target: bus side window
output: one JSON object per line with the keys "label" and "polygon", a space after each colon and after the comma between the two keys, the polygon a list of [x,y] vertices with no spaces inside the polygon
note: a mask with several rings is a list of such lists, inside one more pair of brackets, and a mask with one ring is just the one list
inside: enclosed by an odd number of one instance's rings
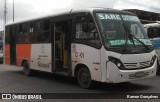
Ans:
{"label": "bus side window", "polygon": [[157,28],[158,32],[158,36],[160,37],[160,27]]}
{"label": "bus side window", "polygon": [[40,41],[38,39],[41,32],[41,22],[39,21],[37,21],[33,23],[33,43],[38,43]]}
{"label": "bus side window", "polygon": [[24,42],[28,43],[32,41],[31,40],[30,37],[29,39],[30,35],[29,33],[30,25],[29,23],[25,24],[23,26],[23,32]]}
{"label": "bus side window", "polygon": [[32,32],[34,32],[30,29],[33,29],[32,23],[24,23],[26,24],[21,24],[18,26],[17,26],[19,30],[19,33],[17,35],[17,42],[19,43],[23,43],[21,42],[26,43],[31,43],[32,41]]}
{"label": "bus side window", "polygon": [[100,44],[100,42],[97,30],[95,25],[93,21],[80,21],[76,23],[76,39],[81,42],[88,44],[92,46],[92,45],[97,46],[101,45]]}
{"label": "bus side window", "polygon": [[27,43],[31,43],[32,42],[33,34],[33,23],[31,22],[29,23],[27,23],[27,32],[25,36],[27,37],[25,39]]}
{"label": "bus side window", "polygon": [[43,36],[45,40],[44,42],[50,42],[50,21],[49,20],[45,20],[44,22],[43,35]]}
{"label": "bus side window", "polygon": [[82,24],[84,23],[80,22],[77,22],[76,25],[76,39],[86,39],[87,38],[86,34],[87,33],[82,30]]}
{"label": "bus side window", "polygon": [[89,24],[89,34],[91,39],[96,39],[94,40],[98,39],[98,33],[94,22],[92,21],[90,21]]}
{"label": "bus side window", "polygon": [[50,42],[50,21],[49,20],[45,20],[41,22],[40,27],[41,28],[38,39],[38,42],[46,42],[46,43]]}
{"label": "bus side window", "polygon": [[23,32],[22,28],[22,24],[20,24],[19,26],[18,24],[19,33],[18,31],[17,38],[17,42],[19,43],[23,41],[22,36],[22,30]]}
{"label": "bus side window", "polygon": [[160,36],[159,32],[158,27],[154,27],[156,28],[153,28],[153,37],[160,37]]}
{"label": "bus side window", "polygon": [[94,22],[79,22],[77,23],[76,24],[76,38],[87,39],[89,40],[90,39],[94,40],[92,39],[98,39],[98,33],[95,25]]}
{"label": "bus side window", "polygon": [[147,34],[149,38],[152,38],[151,32],[151,28],[148,28],[147,30]]}
{"label": "bus side window", "polygon": [[159,28],[155,27],[150,27],[149,29],[148,27],[147,33],[149,38],[153,38],[160,37],[160,32]]}

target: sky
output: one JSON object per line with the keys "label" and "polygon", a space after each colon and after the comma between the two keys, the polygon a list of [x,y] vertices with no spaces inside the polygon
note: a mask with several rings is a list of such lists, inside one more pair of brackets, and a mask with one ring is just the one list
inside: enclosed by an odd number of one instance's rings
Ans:
{"label": "sky", "polygon": [[[62,11],[70,10],[76,8],[95,7],[101,7],[119,9],[138,9],[142,10],[155,12],[160,13],[160,0],[121,0],[14,0],[15,22],[17,21],[29,19],[47,15],[56,13]],[[13,0],[6,0],[7,2],[7,23],[9,23],[13,22]],[[4,14],[3,16],[4,8],[4,0],[0,0],[0,31],[4,29]]]}

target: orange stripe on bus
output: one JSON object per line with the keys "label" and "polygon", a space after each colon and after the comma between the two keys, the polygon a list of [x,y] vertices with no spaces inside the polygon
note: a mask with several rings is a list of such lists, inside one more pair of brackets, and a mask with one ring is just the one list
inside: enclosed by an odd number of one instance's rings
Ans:
{"label": "orange stripe on bus", "polygon": [[5,53],[4,58],[5,56],[5,62],[6,64],[10,64],[10,45],[9,44],[5,44]]}
{"label": "orange stripe on bus", "polygon": [[17,62],[17,66],[21,66],[22,65],[22,61],[23,59],[27,59],[28,61],[28,63],[30,63],[31,51],[31,44],[16,44],[16,56]]}

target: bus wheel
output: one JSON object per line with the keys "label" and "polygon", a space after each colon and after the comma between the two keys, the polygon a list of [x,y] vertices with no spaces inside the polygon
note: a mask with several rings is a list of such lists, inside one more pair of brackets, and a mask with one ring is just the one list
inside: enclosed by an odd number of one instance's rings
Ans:
{"label": "bus wheel", "polygon": [[29,65],[27,61],[25,61],[23,67],[23,69],[24,75],[29,76],[31,75],[31,68],[30,70]]}
{"label": "bus wheel", "polygon": [[77,79],[80,86],[80,87],[85,88],[89,88],[91,85],[91,76],[89,70],[86,68],[80,68],[78,71]]}

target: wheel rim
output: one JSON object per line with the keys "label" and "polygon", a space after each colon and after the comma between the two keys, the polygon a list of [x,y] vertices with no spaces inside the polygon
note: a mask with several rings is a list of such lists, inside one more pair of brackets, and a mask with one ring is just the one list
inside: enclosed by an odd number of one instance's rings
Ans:
{"label": "wheel rim", "polygon": [[27,63],[25,63],[24,66],[24,73],[27,75],[29,72],[29,68]]}
{"label": "wheel rim", "polygon": [[81,71],[80,77],[80,81],[85,85],[89,84],[89,74],[88,76],[87,72],[83,71],[82,73]]}

